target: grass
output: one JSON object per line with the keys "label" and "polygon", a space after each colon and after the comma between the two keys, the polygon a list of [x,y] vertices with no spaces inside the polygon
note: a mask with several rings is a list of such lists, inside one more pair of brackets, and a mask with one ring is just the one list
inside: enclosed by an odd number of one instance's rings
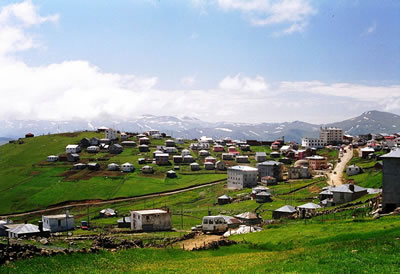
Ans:
{"label": "grass", "polygon": [[335,272],[358,273],[364,272],[381,273],[397,272],[400,266],[398,255],[400,251],[400,216],[395,216],[373,220],[369,219],[362,222],[356,222],[351,220],[327,222],[323,224],[310,224],[304,225],[300,223],[287,225],[272,226],[261,232],[243,235],[233,236],[232,239],[242,243],[214,250],[195,252],[184,251],[177,249],[134,249],[121,251],[114,253],[103,251],[98,254],[88,254],[59,255],[51,258],[40,257],[11,263],[0,268],[1,273],[24,273],[28,272],[39,273],[72,272],[143,272],[150,273],[171,272],[188,273],[221,272],[225,273],[234,272],[318,272],[331,273]]}

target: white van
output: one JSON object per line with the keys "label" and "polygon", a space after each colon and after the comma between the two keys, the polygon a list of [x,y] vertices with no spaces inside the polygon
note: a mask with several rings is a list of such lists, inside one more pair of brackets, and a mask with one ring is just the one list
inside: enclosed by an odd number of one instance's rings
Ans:
{"label": "white van", "polygon": [[202,231],[205,232],[218,233],[222,233],[226,232],[228,228],[228,224],[224,217],[222,216],[205,216],[203,217],[202,226]]}

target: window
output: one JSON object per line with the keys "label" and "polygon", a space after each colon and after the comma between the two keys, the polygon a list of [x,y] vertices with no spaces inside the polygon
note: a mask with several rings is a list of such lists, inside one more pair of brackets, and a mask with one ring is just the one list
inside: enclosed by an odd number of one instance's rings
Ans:
{"label": "window", "polygon": [[212,219],[210,219],[209,222],[209,224],[213,224],[214,223]]}
{"label": "window", "polygon": [[203,224],[208,224],[208,219],[204,219]]}
{"label": "window", "polygon": [[58,220],[58,226],[61,226],[61,220]]}

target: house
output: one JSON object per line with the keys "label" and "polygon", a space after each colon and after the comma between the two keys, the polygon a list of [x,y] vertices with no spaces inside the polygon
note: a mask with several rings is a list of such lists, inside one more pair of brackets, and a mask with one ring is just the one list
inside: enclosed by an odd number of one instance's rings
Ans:
{"label": "house", "polygon": [[294,166],[288,168],[288,179],[308,179],[312,177],[312,174],[310,168],[302,166]]}
{"label": "house", "polygon": [[93,146],[98,146],[99,144],[99,139],[96,137],[92,137],[89,141],[90,145]]}
{"label": "house", "polygon": [[31,224],[10,224],[4,225],[4,227],[9,238],[16,238],[31,237],[35,237],[39,236],[44,237],[49,237],[51,232],[47,229],[43,229],[43,223],[39,221],[39,226],[38,226]]}
{"label": "house", "polygon": [[289,145],[285,145],[280,148],[280,153],[282,154],[286,154],[290,149],[291,151],[291,146]]}
{"label": "house", "polygon": [[248,156],[238,156],[240,155],[236,156],[236,162],[239,163],[249,163],[249,161]]}
{"label": "house", "polygon": [[85,169],[87,165],[83,163],[76,163],[78,164],[74,164],[73,167],[74,170],[81,170]]}
{"label": "house", "polygon": [[250,145],[246,144],[242,144],[244,145],[240,145],[240,149],[243,151],[250,151],[251,149]]}
{"label": "house", "polygon": [[132,164],[127,162],[127,163],[122,164],[121,166],[121,170],[124,172],[133,172],[135,168],[134,167]]}
{"label": "house", "polygon": [[177,176],[176,172],[173,170],[168,170],[166,174],[167,178],[176,178]]}
{"label": "house", "polygon": [[229,167],[227,173],[228,180],[227,181],[227,187],[230,189],[242,189],[246,187],[251,187],[257,185],[257,179],[258,169],[251,167],[246,166],[242,166],[238,165],[240,166]]}
{"label": "house", "polygon": [[258,214],[251,212],[247,212],[237,215],[233,216],[238,219],[245,225],[254,225],[261,224],[262,220],[263,219],[259,217]]}
{"label": "house", "polygon": [[268,186],[275,185],[277,185],[277,181],[276,178],[275,178],[271,176],[263,176],[265,177],[261,177],[261,183]]}
{"label": "house", "polygon": [[129,138],[128,134],[127,134],[124,132],[123,131],[120,135],[120,139],[121,141],[126,140]]}
{"label": "house", "polygon": [[322,156],[316,155],[308,157],[305,158],[308,160],[308,166],[313,170],[320,170],[328,168],[327,159],[327,158]]}
{"label": "house", "polygon": [[279,148],[281,145],[281,143],[277,141],[273,142],[271,145],[271,149],[274,150],[279,150]]}
{"label": "house", "polygon": [[185,155],[183,158],[183,163],[193,163],[194,161],[194,160],[193,156],[189,155]]}
{"label": "house", "polygon": [[217,198],[218,204],[221,205],[227,204],[231,203],[232,199],[231,197],[225,194]]}
{"label": "house", "polygon": [[69,154],[67,154],[67,161],[70,162],[75,162],[80,160],[80,158],[79,154],[73,153]]}
{"label": "house", "polygon": [[226,160],[231,161],[229,160],[234,160],[234,154],[228,153],[222,153],[222,160]]}
{"label": "house", "polygon": [[300,217],[301,217],[305,218],[307,213],[308,214],[314,215],[317,209],[321,208],[321,206],[311,202],[309,203],[307,203],[296,207],[299,209],[300,213]]}
{"label": "house", "polygon": [[322,139],[318,138],[314,138],[304,137],[306,138],[302,138],[302,147],[305,148],[321,148],[325,147],[326,143]]}
{"label": "house", "polygon": [[105,131],[105,138],[110,140],[114,140],[118,139],[117,130],[115,130],[111,128],[107,129]]}
{"label": "house", "polygon": [[263,177],[267,176],[271,176],[275,178],[276,178],[277,181],[282,181],[283,179],[283,164],[279,162],[273,161],[264,161],[266,162],[259,163],[258,162],[256,166],[258,170],[258,175],[260,179]]}
{"label": "house", "polygon": [[100,164],[98,163],[88,163],[87,166],[89,170],[95,171],[100,170]]}
{"label": "house", "polygon": [[122,141],[121,144],[123,146],[132,147],[136,147],[136,145],[137,145],[135,141]]}
{"label": "house", "polygon": [[146,145],[150,144],[150,139],[147,137],[143,137],[139,139],[139,144],[142,145]]}
{"label": "house", "polygon": [[280,158],[280,156],[281,156],[279,152],[271,152],[270,155],[270,157],[275,158]]}
{"label": "house", "polygon": [[26,135],[25,133],[25,138],[33,138],[34,136],[34,134],[32,133],[27,133]]}
{"label": "house", "polygon": [[214,145],[213,150],[215,152],[224,152],[224,146],[220,145],[216,144],[218,145]]}
{"label": "house", "polygon": [[57,161],[59,157],[55,155],[50,155],[47,157],[47,161],[50,162],[56,162]]}
{"label": "house", "polygon": [[332,186],[328,186],[321,189],[323,190],[320,192],[318,197],[320,201],[329,200],[331,200],[333,203],[333,194],[331,190],[331,189],[335,188]]}
{"label": "house", "polygon": [[197,150],[201,149],[199,144],[197,143],[191,143],[189,147],[191,150]]}
{"label": "house", "polygon": [[105,145],[110,145],[111,144],[111,140],[107,138],[103,138],[99,140],[99,144],[102,145],[100,144]]}
{"label": "house", "polygon": [[215,168],[215,164],[211,162],[205,162],[204,164],[204,168],[207,170],[214,170]]}
{"label": "house", "polygon": [[153,153],[153,158],[157,157],[156,156],[156,154],[163,154],[163,151],[159,150],[155,150]]}
{"label": "house", "polygon": [[366,147],[365,148],[361,148],[360,150],[361,154],[361,156],[363,159],[367,159],[369,155],[369,154],[373,153],[372,154],[375,152],[374,148]]}
{"label": "house", "polygon": [[160,134],[160,131],[159,130],[151,129],[146,132],[151,136],[153,136],[157,134]]}
{"label": "house", "polygon": [[187,149],[183,149],[181,153],[182,156],[191,155],[190,151]]}
{"label": "house", "polygon": [[398,149],[382,156],[381,157],[383,161],[383,173],[382,194],[383,201],[382,203],[384,212],[392,212],[395,208],[400,207],[400,185],[399,181],[400,175],[400,150]]}
{"label": "house", "polygon": [[90,146],[90,140],[87,138],[83,138],[82,140],[81,138],[80,145],[82,148],[86,148]]}
{"label": "house", "polygon": [[200,165],[197,163],[191,163],[190,165],[191,171],[199,171],[200,169]]}
{"label": "house", "polygon": [[138,141],[142,138],[147,137],[147,135],[143,134],[140,134],[136,135],[136,138]]}
{"label": "house", "polygon": [[148,161],[144,158],[139,158],[138,160],[138,164],[143,165],[141,164],[146,164],[147,162]]}
{"label": "house", "polygon": [[114,210],[110,208],[105,208],[107,209],[101,209],[99,213],[100,217],[104,218],[113,217],[117,216],[117,211]]}
{"label": "house", "polygon": [[268,187],[262,186],[258,186],[253,188],[252,189],[252,194],[257,194],[261,192],[270,192],[270,189]]}
{"label": "house", "polygon": [[66,214],[50,215],[42,216],[43,228],[46,229],[50,230],[52,233],[57,232],[72,230],[74,229],[74,216],[69,214],[67,210]]}
{"label": "house", "polygon": [[273,219],[288,218],[292,217],[297,211],[293,206],[289,205],[286,205],[282,207],[275,210],[274,210],[272,215]]}
{"label": "house", "polygon": [[205,162],[209,162],[215,164],[216,162],[216,158],[212,157],[213,156],[209,156],[205,158]]}
{"label": "house", "polygon": [[238,152],[236,147],[235,146],[231,146],[229,147],[228,148],[228,153],[233,154],[239,154],[239,152]]}
{"label": "house", "polygon": [[271,195],[271,193],[270,192],[262,191],[264,192],[260,192],[256,194],[255,193],[255,198],[257,203],[261,203],[272,202]]}
{"label": "house", "polygon": [[162,231],[171,230],[172,227],[171,222],[171,212],[159,209],[154,209],[150,210],[131,211],[131,217],[130,215],[131,225],[131,231],[141,231],[145,232],[158,231]]}
{"label": "house", "polygon": [[359,166],[353,165],[351,165],[346,168],[346,174],[349,176],[351,176],[359,174],[363,171],[362,170]]}
{"label": "house", "polygon": [[108,128],[104,126],[102,126],[98,128],[97,131],[97,132],[101,133],[99,132],[105,132]]}
{"label": "house", "polygon": [[168,147],[175,147],[175,145],[176,145],[174,140],[169,139],[165,141],[165,146]]}
{"label": "house", "polygon": [[141,169],[142,173],[146,174],[150,174],[153,173],[153,167],[151,166],[146,165],[147,166],[143,166]]}
{"label": "house", "polygon": [[130,217],[124,217],[122,218],[117,220],[118,228],[130,228],[131,226],[131,224]]}
{"label": "house", "polygon": [[109,149],[109,153],[114,154],[119,154],[123,152],[123,147],[119,144],[114,144],[110,146]]}
{"label": "house", "polygon": [[210,155],[209,151],[205,150],[200,150],[199,152],[199,156],[205,157]]}
{"label": "house", "polygon": [[179,155],[174,155],[173,158],[174,163],[182,163],[183,161],[183,157]]}
{"label": "house", "polygon": [[90,147],[86,147],[88,148],[86,149],[88,153],[98,153],[100,150],[101,149],[97,146],[88,146]]}
{"label": "house", "polygon": [[224,162],[222,161],[217,161],[215,165],[215,168],[218,170],[222,171],[226,170],[226,167]]}
{"label": "house", "polygon": [[350,202],[359,198],[367,194],[367,189],[351,184],[343,184],[343,185],[332,188],[330,190],[333,194],[333,204],[336,205]]}
{"label": "house", "polygon": [[149,152],[149,146],[144,144],[143,145],[139,145],[139,152]]}
{"label": "house", "polygon": [[177,152],[177,148],[175,147],[164,147],[164,152],[167,153],[172,153],[170,154],[175,153]]}
{"label": "house", "polygon": [[265,152],[256,152],[255,158],[257,162],[262,162],[267,161],[267,156]]}
{"label": "house", "polygon": [[155,160],[157,165],[168,165],[169,163],[169,154],[167,153],[159,153],[155,154]]}
{"label": "house", "polygon": [[176,139],[176,144],[182,145],[183,143],[184,145],[184,139],[182,138],[176,138],[175,141]]}
{"label": "house", "polygon": [[78,145],[69,144],[71,145],[67,145],[66,147],[66,151],[67,155],[69,153],[77,153],[81,152],[81,147]]}
{"label": "house", "polygon": [[119,169],[119,165],[115,163],[110,163],[109,165],[108,163],[107,169],[110,171],[118,171]]}

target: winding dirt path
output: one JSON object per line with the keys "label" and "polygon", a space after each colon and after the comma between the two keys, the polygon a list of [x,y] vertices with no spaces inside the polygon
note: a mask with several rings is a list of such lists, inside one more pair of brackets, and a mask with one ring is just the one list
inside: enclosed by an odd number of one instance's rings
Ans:
{"label": "winding dirt path", "polygon": [[65,204],[61,205],[49,206],[48,208],[39,210],[34,210],[20,213],[0,215],[0,218],[11,217],[18,217],[27,216],[35,214],[41,214],[57,210],[66,209],[70,209],[75,207],[79,207],[91,205],[99,205],[130,201],[167,196],[181,193],[203,188],[219,184],[226,181],[226,179],[221,179],[213,182],[201,184],[179,189],[162,192],[132,197],[126,198],[119,198],[107,200],[94,200],[74,201],[70,201]]}
{"label": "winding dirt path", "polygon": [[343,174],[347,164],[352,158],[353,156],[353,150],[352,148],[351,150],[349,146],[347,146],[343,149],[347,150],[345,154],[344,152],[342,157],[339,156],[341,160],[341,162],[337,164],[335,168],[332,172],[333,173],[328,173],[328,184],[332,186],[338,186],[343,184]]}

